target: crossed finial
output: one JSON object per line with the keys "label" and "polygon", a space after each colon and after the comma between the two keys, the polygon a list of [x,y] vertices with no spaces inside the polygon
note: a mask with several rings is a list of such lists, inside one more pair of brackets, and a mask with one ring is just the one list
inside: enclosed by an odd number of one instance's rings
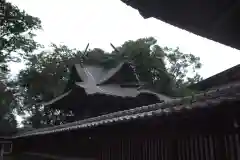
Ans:
{"label": "crossed finial", "polygon": [[89,43],[88,43],[83,53],[80,51],[81,55],[80,60],[80,64],[83,68],[84,59],[87,55],[87,50],[89,46]]}

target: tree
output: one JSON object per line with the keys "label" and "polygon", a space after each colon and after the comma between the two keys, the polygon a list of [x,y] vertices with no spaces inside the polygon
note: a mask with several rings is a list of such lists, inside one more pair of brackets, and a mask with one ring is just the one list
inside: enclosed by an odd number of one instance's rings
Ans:
{"label": "tree", "polygon": [[135,41],[129,41],[125,42],[122,46],[118,47],[118,52],[115,51],[111,54],[116,55],[115,61],[116,60],[117,61],[121,60],[121,59],[132,63],[136,71],[137,76],[138,76],[140,81],[144,83],[149,87],[158,92],[169,94],[170,94],[171,90],[172,82],[171,78],[167,70],[164,60],[165,56],[164,52],[161,47],[157,45],[157,40],[152,37],[148,37],[150,38],[145,38],[139,39]]}
{"label": "tree", "polygon": [[10,61],[18,61],[19,59],[19,55],[23,56],[33,52],[38,46],[39,48],[39,44],[33,39],[35,35],[33,32],[34,30],[41,29],[41,21],[36,17],[34,17],[28,14],[24,11],[19,10],[18,7],[8,2],[5,2],[5,12],[4,17],[1,21],[0,30],[0,69],[4,72],[8,71],[8,68],[6,63]]}
{"label": "tree", "polygon": [[[24,123],[32,124],[36,128],[43,124],[47,125],[56,124],[56,121],[52,121],[54,116],[61,116],[62,113],[57,112],[59,111],[52,110],[46,107],[44,109],[39,105],[35,105],[39,103],[48,101],[54,98],[63,93],[68,81],[70,70],[73,65],[81,62],[82,52],[78,51],[75,49],[70,49],[64,45],[58,45],[53,44],[49,47],[51,51],[42,51],[41,53],[32,55],[27,58],[26,68],[19,72],[17,83],[22,94],[21,97],[24,97],[23,102],[22,110],[28,112],[32,117],[28,117]],[[42,121],[42,124],[39,122]]]}
{"label": "tree", "polygon": [[18,83],[24,91],[26,95],[24,100],[24,104],[32,104],[38,103],[49,100],[53,98],[62,93],[67,82],[70,70],[73,64],[80,63],[80,57],[81,53],[74,49],[69,49],[67,46],[63,45],[58,46],[54,44],[50,45],[51,52],[42,51],[41,53],[32,55],[28,57],[26,64],[26,68],[19,73],[18,78]]}
{"label": "tree", "polygon": [[8,66],[8,62],[20,62],[21,58],[27,56],[40,46],[36,41],[35,43],[34,39],[35,34],[32,32],[37,29],[41,29],[41,23],[39,19],[28,14],[24,12],[26,11],[21,11],[18,7],[8,2],[6,2],[3,4],[5,8],[4,12],[4,16],[0,16],[0,77],[0,110],[1,114],[0,119],[0,129],[5,130],[9,130],[9,128],[16,128],[17,123],[13,114],[13,110],[16,106],[15,99],[16,96],[14,91],[16,87],[11,85],[12,84],[9,80],[9,76],[8,74],[9,70]]}
{"label": "tree", "polygon": [[[188,94],[189,92],[186,86],[190,84],[195,83],[201,80],[201,77],[196,71],[201,68],[200,58],[195,56],[191,54],[185,54],[179,51],[179,48],[173,49],[165,47],[166,48],[162,48],[157,44],[157,40],[152,37],[147,38],[143,38],[135,41],[129,41],[125,42],[122,46],[116,48],[112,54],[117,56],[114,57],[115,63],[121,60],[125,60],[129,62],[132,62],[136,69],[136,72],[140,80],[141,81],[147,83],[150,88],[157,92],[163,93],[172,96],[182,96]],[[192,78],[189,74],[190,71],[193,75]]]}
{"label": "tree", "polygon": [[11,104],[13,100],[13,95],[11,91],[12,90],[9,90],[5,84],[0,82],[0,135],[6,134],[10,132],[14,132],[17,125],[17,123],[13,114],[11,111],[12,111],[12,106]]}
{"label": "tree", "polygon": [[200,69],[202,65],[200,62],[200,58],[195,56],[192,54],[185,54],[181,52],[180,52],[179,48],[173,49],[166,47],[164,49],[166,60],[168,72],[172,77],[172,78],[175,83],[175,95],[182,96],[188,94],[189,94],[193,91],[191,91],[187,88],[186,87],[191,84],[196,83],[202,80],[202,78],[196,71]]}
{"label": "tree", "polygon": [[[201,68],[200,58],[195,56],[191,54],[185,54],[179,51],[179,48],[173,49],[165,47],[164,49],[168,64],[169,64],[168,71],[173,77],[176,83],[177,87],[179,87],[184,84],[187,83],[192,83],[201,80],[200,76],[196,72],[196,70]],[[195,74],[192,78],[188,77],[190,75],[186,75],[190,72],[196,73]]]}

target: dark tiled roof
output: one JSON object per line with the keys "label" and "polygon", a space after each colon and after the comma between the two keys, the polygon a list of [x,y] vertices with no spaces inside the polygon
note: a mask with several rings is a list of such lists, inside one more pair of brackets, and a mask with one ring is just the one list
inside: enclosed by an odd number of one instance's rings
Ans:
{"label": "dark tiled roof", "polygon": [[215,87],[219,87],[225,85],[229,83],[237,82],[239,80],[240,74],[240,64],[237,65],[232,67],[228,69],[214,75],[195,84],[190,85],[188,88],[197,90],[201,90],[201,91]]}
{"label": "dark tiled roof", "polygon": [[191,109],[205,107],[210,107],[216,106],[221,103],[227,101],[236,101],[240,100],[240,83],[236,84],[230,85],[224,87],[191,96],[176,99],[166,102],[145,106],[132,109],[128,110],[121,111],[96,117],[65,124],[57,126],[39,129],[15,135],[13,138],[24,137],[30,136],[47,134],[66,131],[86,128],[90,128],[102,125],[108,124],[112,124],[123,121],[127,121],[145,118],[148,117],[160,116],[166,114],[170,114],[176,112],[180,112],[187,109]]}

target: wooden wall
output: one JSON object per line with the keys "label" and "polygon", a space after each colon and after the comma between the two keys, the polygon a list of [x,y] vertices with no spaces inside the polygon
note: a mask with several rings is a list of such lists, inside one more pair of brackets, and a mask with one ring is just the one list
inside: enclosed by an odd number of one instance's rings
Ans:
{"label": "wooden wall", "polygon": [[131,122],[113,127],[111,131],[106,129],[105,134],[106,136],[102,136],[102,140],[100,143],[100,151],[97,159],[104,160],[240,160],[240,127],[239,129],[240,120],[239,103],[231,104],[226,103],[216,108],[204,108],[193,110],[185,111],[185,114],[177,113],[176,114],[138,121],[139,123]]}
{"label": "wooden wall", "polygon": [[240,148],[239,133],[233,133],[231,134],[226,134],[221,136],[213,135],[198,135],[183,137],[176,139],[172,139],[168,137],[147,137],[144,139],[133,139],[135,138],[127,139],[118,139],[113,142],[103,145],[102,150],[99,155],[98,159],[103,160],[240,160]]}
{"label": "wooden wall", "polygon": [[226,103],[216,108],[212,107],[190,110],[163,116],[115,124],[113,125],[100,126],[95,128],[63,132],[61,133],[37,136],[15,140],[14,144],[15,152],[29,152],[42,153],[54,155],[60,155],[68,157],[94,158],[98,160],[240,160],[240,129],[238,125],[240,124],[240,114],[239,103],[231,104]]}

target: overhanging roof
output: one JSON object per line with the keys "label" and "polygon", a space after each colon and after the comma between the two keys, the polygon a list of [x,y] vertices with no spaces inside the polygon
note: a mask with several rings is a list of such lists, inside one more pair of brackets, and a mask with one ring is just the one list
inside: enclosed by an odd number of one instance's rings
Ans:
{"label": "overhanging roof", "polygon": [[[178,112],[182,112],[199,108],[211,107],[215,107],[224,102],[233,102],[240,101],[240,83],[235,83],[237,84],[233,84],[205,92],[201,93],[191,96],[181,98],[166,102],[150,105],[122,111],[112,113],[100,116],[65,124],[52,127],[44,128],[31,131],[14,135],[12,138],[28,137],[29,136],[42,135],[54,133],[87,128],[91,128],[103,125],[135,120],[140,119],[152,117],[165,115],[169,115]],[[225,107],[230,107],[229,105]]]}
{"label": "overhanging roof", "polygon": [[188,88],[201,91],[209,89],[214,87],[218,87],[230,83],[238,82],[240,79],[240,64],[238,65],[237,65],[221,72],[208,78],[190,86]]}
{"label": "overhanging roof", "polygon": [[131,6],[139,11],[141,15],[145,18],[154,17],[165,22],[178,27],[184,29],[193,33],[224,44],[235,48],[240,49],[240,20],[239,22],[240,14],[240,4],[238,0],[199,0],[201,1],[185,0],[180,1],[178,0],[121,0],[126,4]]}

